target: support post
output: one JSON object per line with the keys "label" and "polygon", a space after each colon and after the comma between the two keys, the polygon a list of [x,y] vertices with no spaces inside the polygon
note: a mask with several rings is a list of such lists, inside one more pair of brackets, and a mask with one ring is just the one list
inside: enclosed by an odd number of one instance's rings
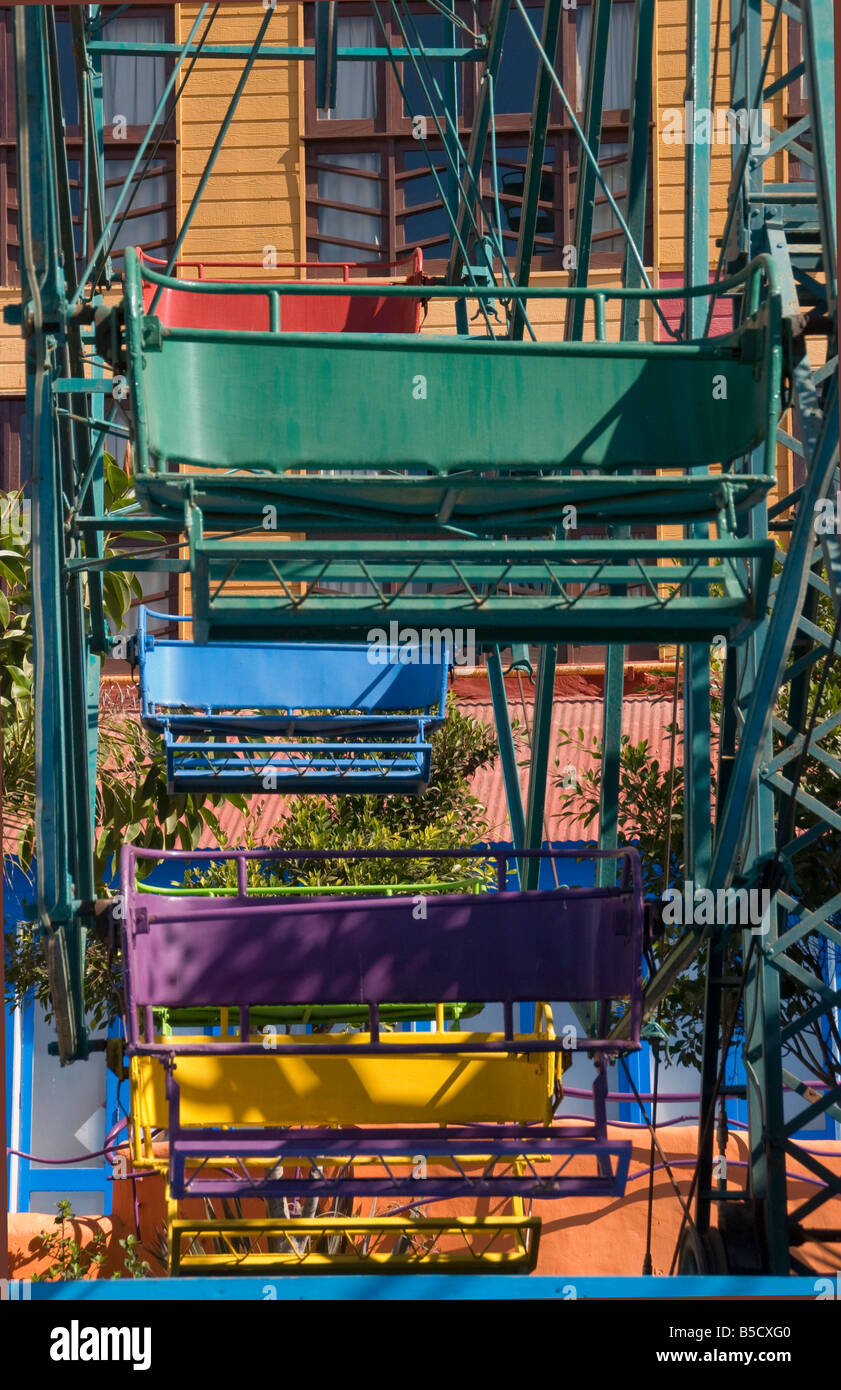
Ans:
{"label": "support post", "polygon": [[[628,180],[626,218],[633,243],[644,253],[649,154],[649,128],[651,116],[654,30],[654,0],[634,0],[634,37],[628,158]],[[640,300],[626,299],[622,307],[622,340],[635,340],[639,338]],[[623,271],[623,285],[628,288],[642,289],[643,277],[627,243]]]}
{"label": "support post", "polygon": [[[688,287],[708,284],[709,279],[710,257],[710,213],[711,133],[698,121],[698,112],[711,110],[712,0],[689,0],[687,23],[687,49],[685,189],[684,262],[685,283]],[[702,337],[707,303],[702,296],[685,299],[685,331],[688,338]]]}
{"label": "support post", "polygon": [[338,29],[337,16],[337,5],[334,0],[319,0],[315,5],[315,37],[316,105],[318,109],[330,110],[336,106]]}
{"label": "support post", "polygon": [[[604,849],[616,848],[618,841],[618,803],[620,784],[620,767],[625,647],[621,644],[610,644],[607,649],[605,671],[603,717],[602,758],[600,793],[600,817],[599,848]],[[615,880],[615,861],[603,858],[598,864],[598,881],[600,886],[607,886]]]}
{"label": "support post", "polygon": [[[596,160],[599,156],[607,53],[612,5],[610,0],[593,0],[587,72],[584,130],[585,139]],[[586,159],[583,150],[579,150],[573,240],[576,250],[576,267],[572,282],[579,287],[588,284],[596,192],[596,174],[592,163]],[[570,301],[567,316],[567,336],[577,340],[582,338],[587,301],[581,297]]]}
{"label": "support post", "polygon": [[487,654],[487,667],[500,755],[512,841],[515,848],[526,848],[525,817],[517,764],[499,648],[495,646]]}
{"label": "support post", "polygon": [[[528,787],[525,832],[526,848],[540,848],[542,844],[549,756],[552,711],[557,654],[557,645],[545,643],[540,649],[536,682],[536,693]],[[540,859],[527,859],[522,880],[524,888],[531,889],[538,887]]]}

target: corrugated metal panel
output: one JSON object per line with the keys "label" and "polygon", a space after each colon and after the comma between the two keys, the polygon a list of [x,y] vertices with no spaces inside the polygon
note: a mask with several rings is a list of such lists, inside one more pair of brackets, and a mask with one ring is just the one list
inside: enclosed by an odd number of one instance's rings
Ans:
{"label": "corrugated metal panel", "polygon": [[[670,739],[666,731],[672,716],[672,699],[653,699],[649,696],[626,695],[623,706],[623,731],[636,743],[646,738],[654,755],[666,763],[670,755]],[[601,738],[603,706],[601,698],[556,699],[553,708],[551,740],[555,750],[562,731],[574,737],[581,728],[586,746]],[[498,760],[493,767],[479,772],[472,778],[471,791],[486,808],[493,838],[510,839],[502,774]],[[554,786],[551,777],[547,798],[547,825],[551,838],[576,839],[586,835],[578,822],[559,819],[562,791]],[[257,841],[261,842],[270,837],[272,829],[284,818],[284,798],[268,797],[264,802],[256,825]],[[489,699],[458,699],[461,713],[493,726],[492,706]],[[242,816],[228,806],[222,808],[218,819],[231,842],[236,842],[242,832]],[[509,689],[510,711],[523,724],[532,720],[531,689],[527,685],[525,714],[517,696]],[[579,774],[592,764],[592,760],[580,750],[564,751],[561,766],[574,765]],[[527,768],[521,769],[521,784],[525,795]],[[208,835],[201,841],[204,847],[212,847],[212,836]],[[526,758],[528,744],[523,742],[520,761]],[[678,705],[678,728],[682,726],[682,707]],[[678,738],[677,757],[681,756],[681,744]]]}
{"label": "corrugated metal panel", "polygon": [[[550,746],[558,752],[562,769],[572,764],[579,775],[594,765],[592,759],[579,748],[559,750],[558,746],[562,733],[578,741],[578,730],[582,731],[583,737],[580,741],[588,748],[602,737],[603,702],[600,698],[556,699],[553,706]],[[623,730],[634,744],[646,739],[653,755],[665,763],[670,755],[670,738],[666,731],[672,717],[672,700],[653,700],[649,697],[626,696],[623,703]],[[487,809],[489,823],[499,838],[510,839],[502,774],[498,762],[494,768],[480,771],[473,778],[471,790]],[[562,790],[554,785],[553,769],[550,765],[546,823],[549,838],[578,839],[588,835],[579,822],[560,818]],[[493,724],[491,703],[460,701],[459,706],[463,713]],[[512,702],[511,712],[522,724],[531,723],[533,711],[527,697],[525,715],[522,706]],[[524,766],[519,774],[525,799],[528,770]],[[682,726],[682,707],[678,705],[678,728]],[[522,744],[523,750],[518,762],[527,756],[527,744]],[[679,759],[682,750],[679,738],[676,751]]]}

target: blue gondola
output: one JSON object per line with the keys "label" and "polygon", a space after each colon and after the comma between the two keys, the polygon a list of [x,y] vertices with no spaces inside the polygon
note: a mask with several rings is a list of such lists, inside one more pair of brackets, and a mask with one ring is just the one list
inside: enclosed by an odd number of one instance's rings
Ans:
{"label": "blue gondola", "polygon": [[169,792],[324,793],[336,792],[417,793],[426,790],[431,772],[431,734],[444,720],[450,653],[445,643],[382,648],[374,644],[199,643],[159,637],[148,631],[148,618],[189,623],[192,619],[140,609],[137,636],[142,722],[147,729],[164,736]]}

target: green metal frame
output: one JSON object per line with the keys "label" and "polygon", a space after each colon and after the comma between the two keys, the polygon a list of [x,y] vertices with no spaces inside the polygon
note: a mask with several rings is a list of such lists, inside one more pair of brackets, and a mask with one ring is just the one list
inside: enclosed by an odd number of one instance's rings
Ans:
{"label": "green metal frame", "polygon": [[[62,1061],[88,1055],[81,974],[93,895],[92,847],[99,656],[109,645],[100,593],[109,569],[191,571],[198,637],[255,631],[352,640],[383,616],[419,626],[472,626],[485,644],[514,844],[537,845],[543,834],[557,642],[606,642],[602,844],[616,840],[624,645],[648,637],[685,646],[687,866],[698,885],[762,884],[768,857],[782,864],[841,820],[798,784],[797,766],[809,717],[809,680],[830,644],[814,620],[818,595],[841,604],[841,545],[837,536],[814,536],[813,507],[836,487],[838,443],[832,10],[829,1],[738,0],[731,17],[731,108],[760,106],[801,74],[767,77],[783,11],[801,29],[810,116],[771,136],[771,152],[812,153],[814,182],[769,186],[767,153],[737,147],[716,286],[709,288],[710,147],[687,144],[686,288],[652,291],[642,258],[651,100],[654,0],[636,0],[626,218],[607,194],[627,242],[622,290],[594,290],[587,285],[600,134],[611,0],[596,3],[581,125],[552,65],[563,6],[547,0],[538,46],[538,67],[515,271],[488,272],[478,182],[494,125],[493,92],[514,0],[492,0],[488,32],[473,46],[456,43],[452,23],[444,47],[337,48],[331,5],[320,6],[314,47],[268,46],[261,14],[252,44],[208,44],[203,5],[184,46],[117,43],[99,25],[97,7],[71,15],[84,139],[82,198],[93,229],[93,255],[76,280],[70,190],[62,137],[57,43],[51,6],[20,8],[16,20],[23,293],[16,317],[27,338],[27,394],[33,426],[33,574],[37,715],[38,913],[46,935]],[[152,124],[159,124],[200,54],[245,65],[178,240],[181,245],[253,64],[313,59],[327,94],[337,62],[449,63],[443,110],[454,112],[456,64],[480,63],[484,77],[467,151],[452,119],[443,134],[449,172],[440,187],[454,224],[445,283],[418,288],[357,287],[353,293],[450,299],[457,332],[442,338],[205,334],[169,329],[142,312],[139,268],[129,255],[126,319],[97,296],[113,280],[108,250],[125,199],[105,218],[100,60],[116,53],[167,54],[176,60]],[[747,1193],[767,1272],[788,1273],[793,1227],[840,1187],[817,1158],[808,1163],[827,1186],[789,1216],[784,1163],[795,1129],[821,1113],[841,1119],[838,1085],[817,1097],[796,1082],[797,1114],[784,1114],[780,979],[787,974],[812,990],[816,1004],[788,1034],[839,1008],[837,983],[807,978],[791,950],[810,933],[841,948],[835,900],[800,918],[793,886],[777,884],[776,917],[767,939],[745,943],[750,1167]],[[550,94],[558,91],[581,143],[574,288],[554,291],[529,285]],[[724,929],[689,931],[646,986],[648,1011],[710,943],[696,1220],[702,1233],[713,1224],[713,1125],[722,1056]],[[138,507],[117,517],[104,515],[100,466],[110,369],[127,373],[135,418]],[[539,642],[530,780],[522,796],[498,647]],[[687,30],[688,100],[711,107],[712,0],[690,0]],[[711,819],[709,641],[728,637],[716,824]],[[643,307],[686,300],[680,342],[638,342]],[[178,546],[103,559],[102,534],[174,529]],[[523,342],[529,302],[554,299],[568,334],[560,343]],[[263,382],[273,406],[240,457],[237,404]],[[766,505],[779,442],[796,456],[795,492]],[[631,539],[635,519],[680,519],[685,534],[666,543]],[[417,374],[426,377],[427,401],[407,446],[402,390]],[[560,530],[566,506],[607,527],[606,540],[569,539]],[[700,402],[714,371],[727,379],[727,403],[720,412],[685,411],[686,395]],[[279,544],[256,528],[267,502],[306,540]],[[813,755],[841,774],[828,746],[836,725],[823,719],[810,735]],[[733,334],[704,339],[721,295],[734,302]],[[362,404],[331,431],[326,424],[336,391]],[[784,369],[792,393],[793,431],[777,431]],[[812,368],[809,337],[828,335],[829,366]],[[678,399],[671,423],[652,431],[645,412]],[[231,593],[242,577],[270,583],[265,598]],[[622,340],[608,341],[606,308],[619,300]],[[363,578],[368,594],[319,591],[319,586]],[[469,306],[481,306],[488,338],[469,332]],[[288,422],[315,413],[317,429],[296,438]],[[772,720],[776,695],[789,687],[788,720]],[[498,336],[488,308],[494,298],[508,315]],[[347,477],[301,475],[313,468],[342,470]],[[597,338],[582,341],[590,304]],[[151,142],[146,138],[131,167],[138,174]],[[272,386],[281,371],[285,391],[275,408]],[[370,430],[371,390],[382,429]],[[450,592],[418,594],[423,580]]]}

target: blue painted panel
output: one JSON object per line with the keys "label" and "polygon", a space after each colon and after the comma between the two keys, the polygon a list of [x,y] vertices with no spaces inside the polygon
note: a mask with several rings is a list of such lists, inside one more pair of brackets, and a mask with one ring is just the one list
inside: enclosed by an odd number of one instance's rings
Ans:
{"label": "blue painted panel", "polygon": [[31,1301],[325,1301],[413,1301],[541,1299],[561,1301],[595,1299],[704,1299],[781,1297],[816,1301],[816,1279],[812,1277],[607,1277],[500,1275],[368,1275],[351,1276],[198,1278],[150,1279],[139,1281],[70,1281],[32,1285]]}
{"label": "blue painted panel", "polygon": [[[155,706],[181,706],[201,710],[259,710],[404,711],[424,709],[443,718],[449,651],[414,651],[418,664],[375,660],[377,651],[373,644],[239,643],[196,643],[155,637],[146,631],[146,610],[141,608],[138,623],[139,660],[144,721],[155,720]],[[394,648],[382,655],[399,655]],[[162,715],[155,721],[160,728]]]}

